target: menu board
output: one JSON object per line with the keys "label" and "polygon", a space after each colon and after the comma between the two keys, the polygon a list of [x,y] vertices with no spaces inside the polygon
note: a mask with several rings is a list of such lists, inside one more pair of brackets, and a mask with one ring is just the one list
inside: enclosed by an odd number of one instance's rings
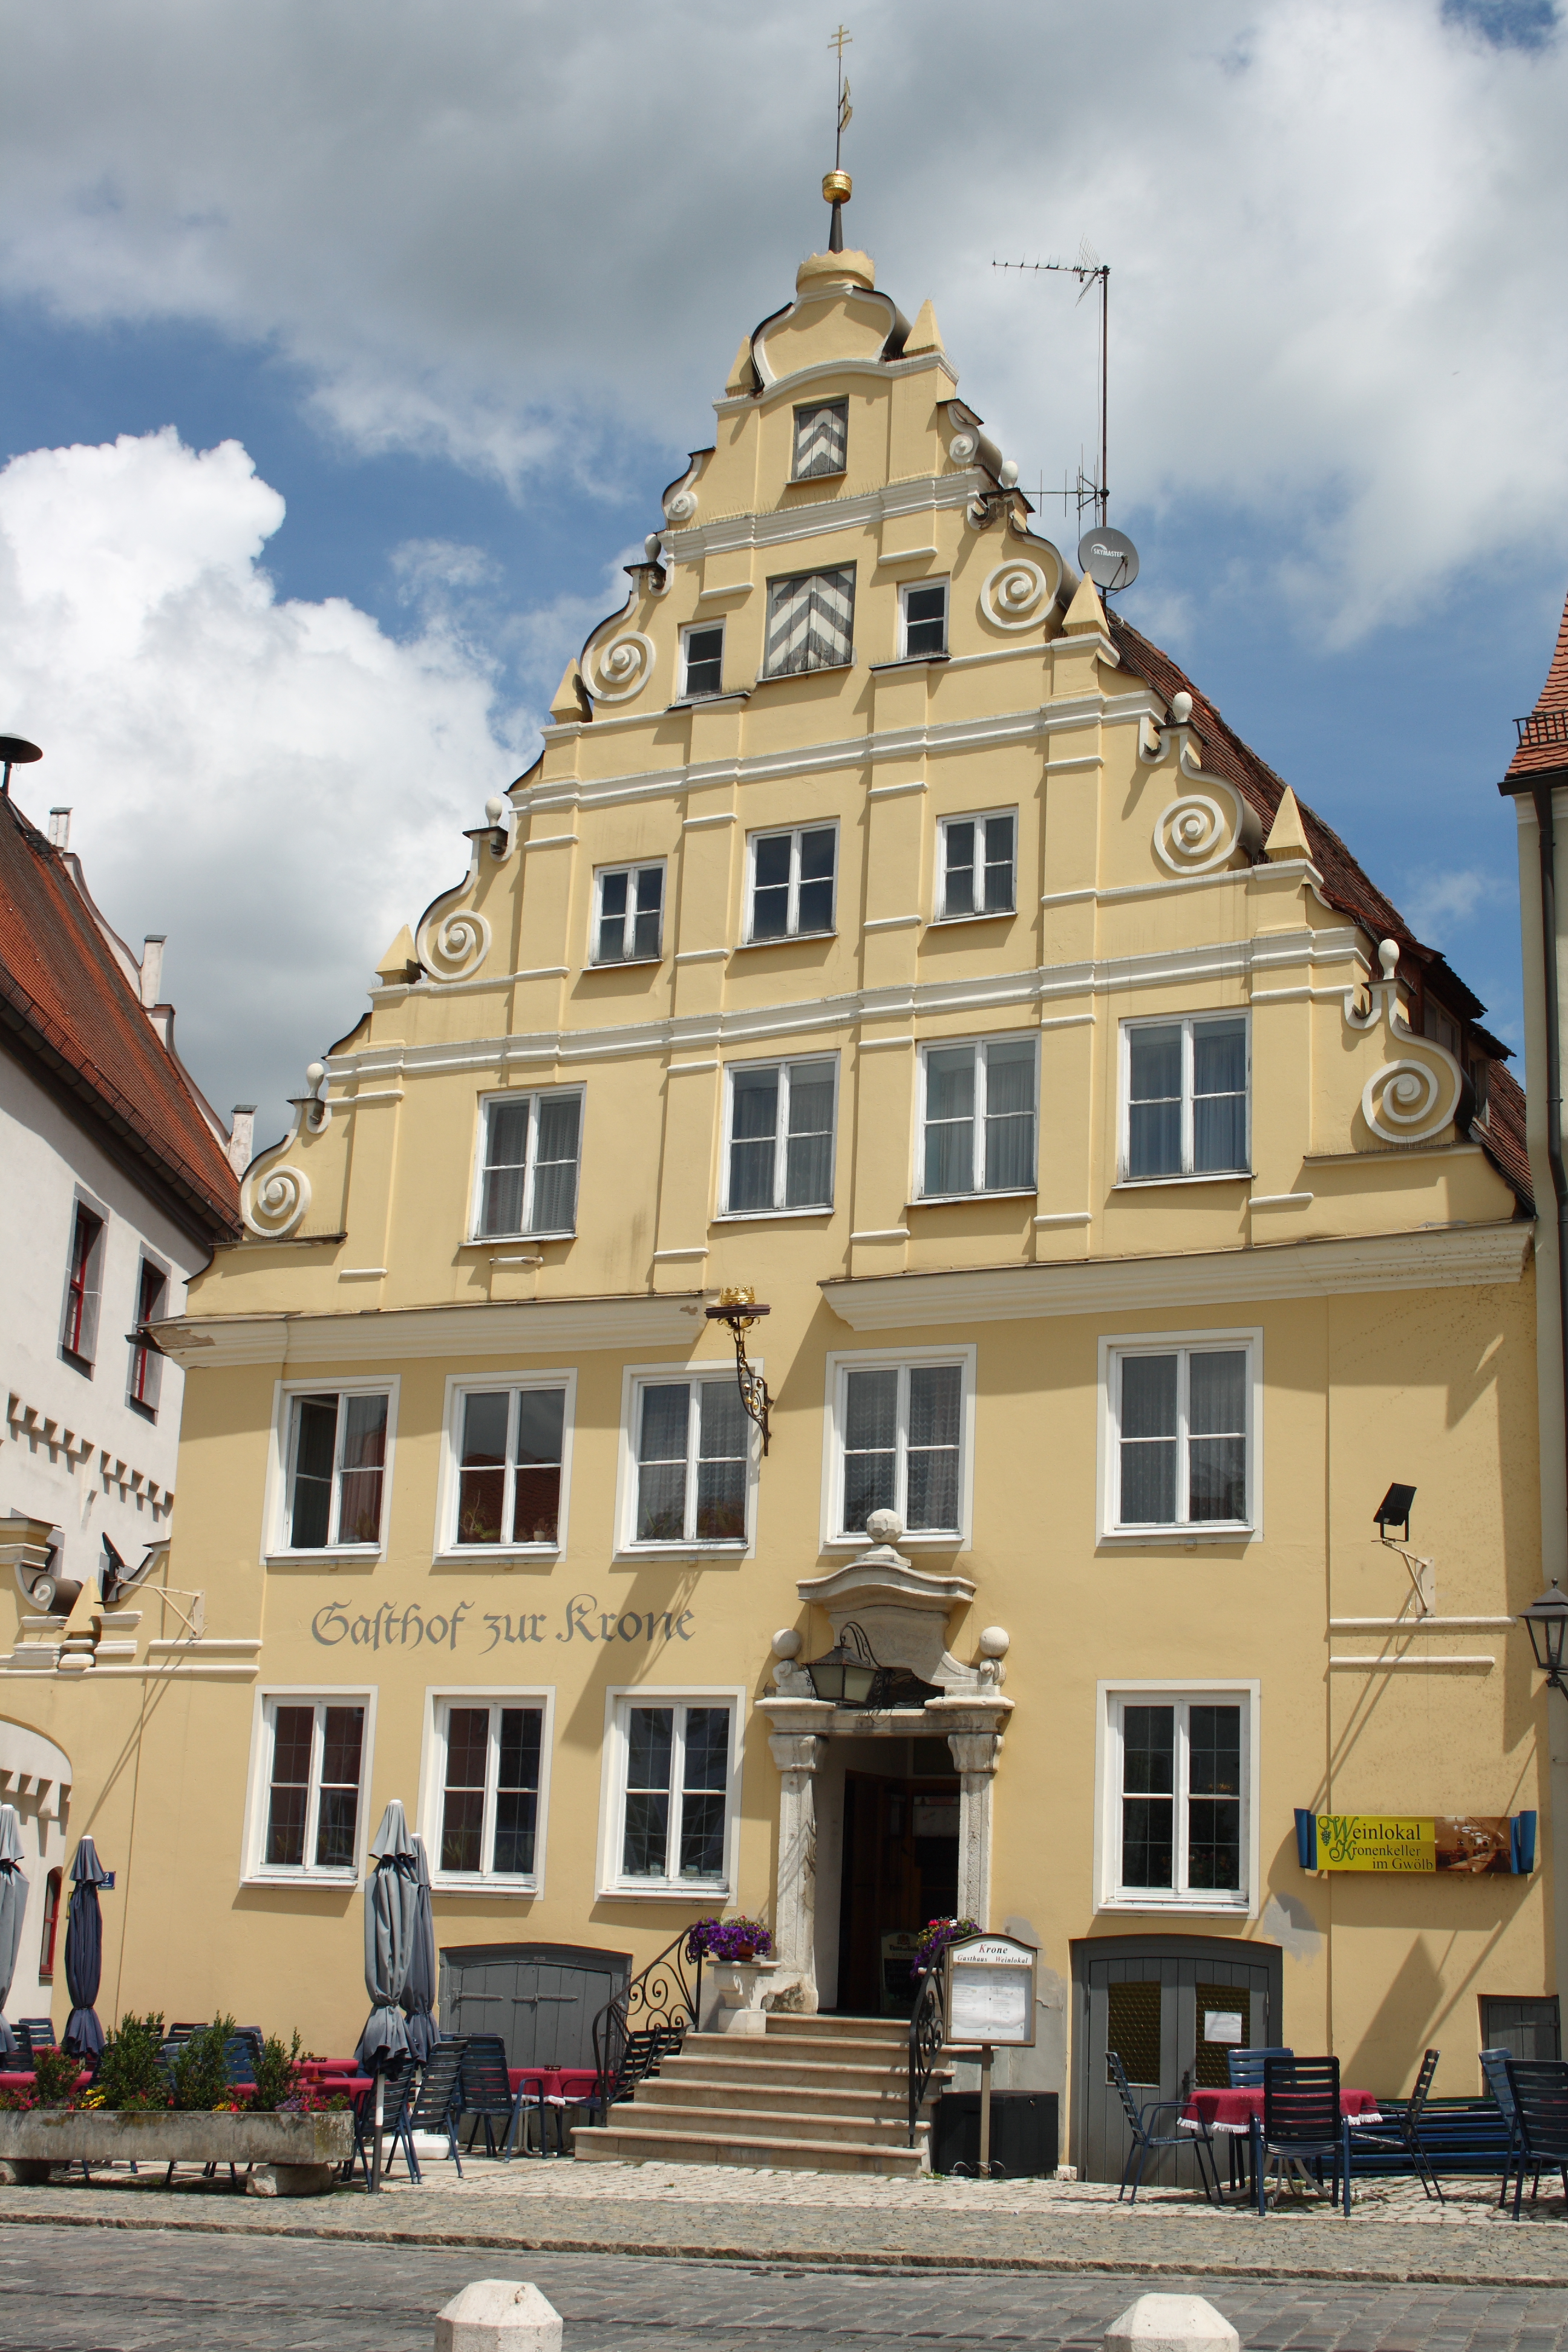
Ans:
{"label": "menu board", "polygon": [[946,1958],[947,2008],[945,2039],[957,2045],[1032,2046],[1034,2042],[1035,1950],[1006,1937],[981,1937],[949,1948]]}

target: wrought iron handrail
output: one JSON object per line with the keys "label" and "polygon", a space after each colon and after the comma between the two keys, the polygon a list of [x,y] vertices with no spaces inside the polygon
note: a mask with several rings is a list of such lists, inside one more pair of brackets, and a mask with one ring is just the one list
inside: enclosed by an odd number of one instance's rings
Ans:
{"label": "wrought iron handrail", "polygon": [[646,2073],[657,2071],[658,2048],[651,2042],[642,2045],[645,2062],[629,2070],[626,2058],[634,2034],[667,2035],[675,2047],[687,2032],[696,2030],[700,2011],[702,1954],[690,1964],[686,1948],[690,1929],[684,1930],[595,2016],[592,2031],[596,2078],[595,2101],[602,2123],[607,2122],[609,2105]]}
{"label": "wrought iron handrail", "polygon": [[1515,720],[1520,746],[1568,741],[1568,710],[1552,709],[1537,712]]}
{"label": "wrought iron handrail", "polygon": [[909,2147],[916,2146],[919,2114],[931,2076],[941,2058],[943,2043],[940,1964],[923,1970],[910,2018],[909,2036]]}

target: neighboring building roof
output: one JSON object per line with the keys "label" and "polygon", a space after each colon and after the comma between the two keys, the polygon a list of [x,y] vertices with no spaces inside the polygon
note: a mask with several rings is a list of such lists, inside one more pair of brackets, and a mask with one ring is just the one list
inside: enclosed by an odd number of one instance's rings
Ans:
{"label": "neighboring building roof", "polygon": [[[1504,1066],[1512,1050],[1479,1024],[1485,1007],[1437,951],[1420,941],[1386,896],[1373,883],[1338,835],[1303,802],[1297,802],[1327,901],[1348,915],[1375,941],[1392,938],[1400,945],[1402,965],[1417,972],[1423,987],[1466,1027],[1489,1062],[1487,1119],[1474,1128],[1474,1136],[1527,1209],[1534,1211],[1524,1132],[1524,1093]],[[1268,831],[1287,787],[1284,781],[1231,730],[1213,703],[1172,659],[1108,606],[1107,618],[1112,640],[1127,668],[1142,678],[1168,703],[1177,691],[1193,697],[1193,721],[1208,771],[1232,784],[1258,813]],[[1568,710],[1568,612],[1543,698],[1555,677],[1561,679],[1561,708]],[[1568,760],[1568,743],[1558,746],[1558,764]]]}
{"label": "neighboring building roof", "polygon": [[128,981],[103,926],[73,870],[76,861],[49,844],[9,797],[0,796],[0,1040],[26,1060],[111,1156],[185,1230],[208,1245],[240,1234],[237,1179],[194,1084],[157,1032]]}
{"label": "neighboring building roof", "polygon": [[1568,605],[1565,602],[1555,649],[1537,702],[1530,718],[1518,721],[1521,739],[1500,788],[1505,794],[1520,791],[1554,772],[1568,771]]}

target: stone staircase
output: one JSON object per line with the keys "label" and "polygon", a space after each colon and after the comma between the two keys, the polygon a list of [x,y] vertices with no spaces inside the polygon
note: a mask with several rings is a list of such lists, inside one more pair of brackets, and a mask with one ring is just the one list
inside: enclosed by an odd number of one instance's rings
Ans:
{"label": "stone staircase", "polygon": [[[764,2033],[696,2033],[626,2101],[614,2107],[607,2126],[577,2128],[574,2149],[578,2161],[677,2162],[911,2177],[929,2168],[929,2109],[917,2126],[917,2147],[908,2146],[908,2024],[902,2020],[769,2014]],[[928,2103],[948,2084],[952,2069],[938,2067],[928,2087]]]}

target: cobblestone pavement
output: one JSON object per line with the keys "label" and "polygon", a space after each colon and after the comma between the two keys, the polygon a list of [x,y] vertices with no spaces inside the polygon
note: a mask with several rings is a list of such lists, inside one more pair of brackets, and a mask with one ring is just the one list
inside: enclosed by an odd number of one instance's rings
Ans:
{"label": "cobblestone pavement", "polygon": [[[531,2277],[564,2317],[564,2352],[671,2352],[689,2344],[721,2352],[826,2352],[841,2346],[879,2352],[916,2344],[943,2352],[1015,2346],[1027,2352],[1098,2352],[1104,2326],[1150,2284],[1146,2278],[1104,2273],[1085,2276],[936,2271],[918,2276],[559,2253],[497,2263],[448,2248],[102,2230],[0,2224],[0,2339],[9,2352],[430,2352],[435,2311],[468,2280],[484,2274]],[[1217,2281],[1196,2270],[1160,2282],[1167,2290],[1205,2293],[1236,2326],[1247,2352],[1561,2352],[1568,2346],[1568,2290]]]}

